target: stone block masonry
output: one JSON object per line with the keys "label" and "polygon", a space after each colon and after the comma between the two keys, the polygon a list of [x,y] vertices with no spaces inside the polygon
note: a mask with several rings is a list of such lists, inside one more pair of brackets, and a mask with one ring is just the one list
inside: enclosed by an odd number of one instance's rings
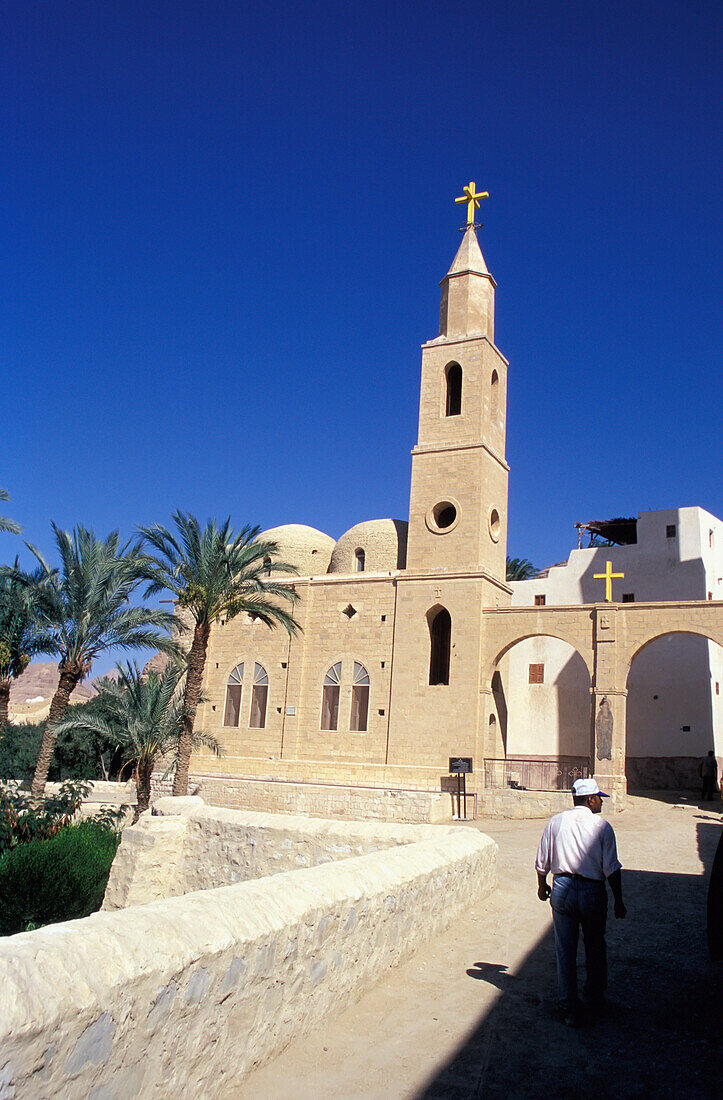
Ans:
{"label": "stone block masonry", "polygon": [[[476,904],[495,884],[496,844],[475,830],[449,827],[411,827],[410,842],[403,843],[404,826],[395,826],[399,839],[394,847],[334,862],[162,900],[14,936],[0,943],[0,980],[4,1008],[0,1021],[0,1095],[9,1098],[112,1098],[190,1095],[208,1098],[233,1097],[245,1073],[277,1054],[292,1039],[362,994],[385,971]],[[361,824],[359,836],[381,827]]]}
{"label": "stone block masonry", "polygon": [[427,826],[413,827],[390,824],[312,820],[299,816],[250,812],[206,806],[202,798],[190,796],[183,798],[160,798],[154,803],[153,814],[144,813],[136,826],[126,829],[112,868],[102,907],[108,911],[205,889],[209,889],[345,859],[393,847],[437,838],[438,831]]}

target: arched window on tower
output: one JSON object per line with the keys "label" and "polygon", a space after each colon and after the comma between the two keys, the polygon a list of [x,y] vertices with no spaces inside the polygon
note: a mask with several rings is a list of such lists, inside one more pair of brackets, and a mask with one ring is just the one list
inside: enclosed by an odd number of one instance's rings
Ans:
{"label": "arched window on tower", "polygon": [[224,717],[224,726],[231,727],[238,727],[240,723],[240,713],[243,683],[244,664],[240,662],[232,671],[227,681]]}
{"label": "arched window on tower", "polygon": [[365,552],[363,548],[357,548],[355,551],[355,567],[357,572],[361,572],[365,570]]}
{"label": "arched window on tower", "polygon": [[497,419],[499,408],[499,378],[497,370],[493,370],[491,378],[490,411],[492,419]]}
{"label": "arched window on tower", "polygon": [[329,669],[324,678],[322,700],[321,729],[333,731],[338,730],[338,719],[341,673],[342,665],[339,661]]}
{"label": "arched window on tower", "polygon": [[446,388],[445,414],[447,417],[461,415],[462,391],[462,368],[458,363],[452,362],[445,368]]}
{"label": "arched window on tower", "polygon": [[254,670],[254,681],[252,690],[250,728],[265,729],[268,692],[268,676],[265,669],[256,662]]}
{"label": "arched window on tower", "polygon": [[368,672],[363,665],[355,661],[353,675],[350,727],[350,731],[365,732],[368,728],[368,714],[370,683]]}
{"label": "arched window on tower", "polygon": [[430,634],[430,660],[429,681],[430,685],[449,684],[451,642],[451,618],[449,613],[444,607],[432,609],[428,614],[428,619]]}

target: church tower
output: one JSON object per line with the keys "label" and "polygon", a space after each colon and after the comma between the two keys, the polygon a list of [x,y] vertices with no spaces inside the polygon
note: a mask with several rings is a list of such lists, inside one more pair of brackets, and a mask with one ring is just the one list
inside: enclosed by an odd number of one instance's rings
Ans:
{"label": "church tower", "polygon": [[505,580],[508,467],[505,460],[505,433],[507,362],[494,345],[494,306],[495,282],[487,268],[478,243],[475,225],[468,224],[456,257],[441,284],[440,335],[423,346],[418,441],[412,453],[412,464],[407,569],[417,573],[438,573],[481,570],[500,580]]}
{"label": "church tower", "polygon": [[490,690],[481,682],[482,609],[509,604],[511,590],[505,580],[508,467],[504,458],[507,362],[494,345],[494,279],[488,271],[477,240],[474,211],[482,197],[471,182],[460,201],[468,202],[467,226],[456,257],[441,284],[440,334],[423,346],[418,441],[413,451],[406,569],[398,573],[387,762],[446,768],[449,756],[471,757],[479,768],[485,755]]}

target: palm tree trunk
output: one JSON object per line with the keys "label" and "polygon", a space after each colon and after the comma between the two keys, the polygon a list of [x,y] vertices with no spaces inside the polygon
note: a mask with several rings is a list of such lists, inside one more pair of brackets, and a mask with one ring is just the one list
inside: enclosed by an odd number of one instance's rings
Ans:
{"label": "palm tree trunk", "polygon": [[210,628],[209,623],[196,623],[193,640],[189,651],[186,682],[184,697],[184,711],[179,739],[178,764],[174,778],[172,792],[174,796],[183,796],[187,794],[190,762],[192,747],[194,723],[202,686]]}
{"label": "palm tree trunk", "polygon": [[149,808],[151,795],[151,779],[155,762],[153,758],[149,760],[139,761],[136,772],[137,804],[132,824],[137,822],[141,814]]}
{"label": "palm tree trunk", "polygon": [[8,723],[9,703],[9,699],[11,679],[0,679],[0,730]]}
{"label": "palm tree trunk", "polygon": [[61,665],[59,683],[51,703],[49,715],[46,721],[45,728],[35,771],[31,785],[31,797],[33,805],[38,805],[43,797],[46,784],[56,738],[54,726],[63,715],[69,703],[70,695],[80,680],[81,672],[73,671]]}

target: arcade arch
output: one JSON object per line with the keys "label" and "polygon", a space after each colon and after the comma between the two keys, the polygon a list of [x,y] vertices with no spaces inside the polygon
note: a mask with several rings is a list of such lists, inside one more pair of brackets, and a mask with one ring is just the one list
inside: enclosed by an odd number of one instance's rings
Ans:
{"label": "arcade arch", "polygon": [[491,694],[490,713],[496,720],[489,724],[489,738],[496,737],[496,745],[489,744],[488,754],[500,758],[517,756],[546,758],[564,756],[589,758],[591,751],[591,675],[586,660],[572,644],[552,635],[532,634],[509,642],[497,655],[495,671],[490,680]]}
{"label": "arcade arch", "polygon": [[626,721],[626,774],[629,789],[695,788],[699,782],[697,772],[700,759],[711,748],[720,755],[723,749],[723,648],[701,630],[661,632],[640,645],[630,658],[625,686],[627,690]]}

